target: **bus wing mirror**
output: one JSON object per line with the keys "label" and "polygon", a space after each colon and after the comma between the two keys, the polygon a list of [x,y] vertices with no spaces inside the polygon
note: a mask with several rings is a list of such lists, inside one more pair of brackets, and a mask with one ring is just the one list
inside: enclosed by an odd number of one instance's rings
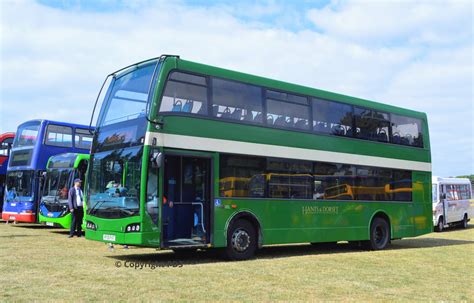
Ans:
{"label": "bus wing mirror", "polygon": [[442,193],[441,195],[441,199],[445,200],[447,197],[446,193]]}
{"label": "bus wing mirror", "polygon": [[161,152],[154,152],[152,155],[151,162],[153,167],[156,168],[161,168],[163,159],[163,156]]}

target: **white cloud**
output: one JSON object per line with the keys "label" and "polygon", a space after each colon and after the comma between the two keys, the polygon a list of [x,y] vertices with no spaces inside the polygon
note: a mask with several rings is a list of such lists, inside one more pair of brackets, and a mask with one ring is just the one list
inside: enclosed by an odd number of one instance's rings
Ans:
{"label": "white cloud", "polygon": [[[271,2],[260,4],[254,11],[250,5],[193,7],[178,3],[139,1],[126,10],[95,12],[76,9],[63,10],[50,8],[28,1],[1,1],[1,73],[0,132],[14,130],[20,122],[34,118],[47,118],[88,124],[96,95],[104,78],[108,73],[128,64],[165,53],[178,54],[187,59],[319,88],[428,112],[430,123],[435,173],[449,175],[473,172],[472,145],[473,112],[472,105],[472,40],[466,37],[472,30],[472,15],[468,3],[458,2],[445,4],[442,9],[439,2],[402,3],[381,5],[374,2],[337,2],[321,9],[311,10],[307,15],[321,31],[315,31],[310,28],[296,31],[258,21],[259,16],[284,16],[287,10],[278,3]],[[453,149],[446,147],[446,142],[463,142]],[[248,16],[253,22],[244,21]]]}
{"label": "white cloud", "polygon": [[462,39],[472,39],[472,1],[466,0],[444,1],[440,0],[420,1],[366,1],[334,1],[323,9],[313,9],[308,12],[308,17],[316,26],[332,36],[336,36],[347,40],[381,44],[407,42],[418,44],[420,43],[449,44]]}

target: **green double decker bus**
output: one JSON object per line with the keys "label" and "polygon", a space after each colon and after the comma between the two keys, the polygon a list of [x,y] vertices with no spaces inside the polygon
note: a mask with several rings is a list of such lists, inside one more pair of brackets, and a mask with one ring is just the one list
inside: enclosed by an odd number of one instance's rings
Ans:
{"label": "green double decker bus", "polygon": [[85,179],[89,161],[89,154],[71,153],[63,153],[49,158],[45,175],[43,191],[39,207],[39,222],[49,226],[58,226],[64,228],[69,229],[72,221],[72,216],[69,210],[68,201],[68,194],[69,190],[74,184],[73,182],[75,178]]}
{"label": "green double decker bus", "polygon": [[374,250],[383,249],[394,239],[418,236],[432,231],[431,208],[431,160],[427,118],[424,113],[183,60],[177,56],[164,55],[122,69],[109,75],[104,83],[96,103],[102,102],[92,146],[87,188],[89,206],[86,218],[86,238],[103,242],[174,250],[220,248],[230,260],[240,260],[252,257],[257,249],[265,245],[308,242],[312,243],[346,241],[363,244]]}

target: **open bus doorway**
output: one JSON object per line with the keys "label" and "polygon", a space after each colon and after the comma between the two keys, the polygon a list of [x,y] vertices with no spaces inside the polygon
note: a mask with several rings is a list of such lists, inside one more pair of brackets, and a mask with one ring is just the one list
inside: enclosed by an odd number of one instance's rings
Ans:
{"label": "open bus doorway", "polygon": [[169,155],[165,157],[164,178],[164,190],[162,210],[162,225],[163,245],[170,248],[188,246],[202,246],[210,242],[210,195],[211,191],[210,172],[211,162],[210,158],[187,156]]}

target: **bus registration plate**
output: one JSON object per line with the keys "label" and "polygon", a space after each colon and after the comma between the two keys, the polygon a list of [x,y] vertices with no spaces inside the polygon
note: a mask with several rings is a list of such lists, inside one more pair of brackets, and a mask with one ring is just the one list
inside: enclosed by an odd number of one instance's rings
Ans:
{"label": "bus registration plate", "polygon": [[105,234],[103,236],[103,240],[108,241],[115,241],[116,239],[115,235],[111,235]]}
{"label": "bus registration plate", "polygon": [[49,226],[54,226],[54,223],[52,222],[46,222],[46,225]]}

